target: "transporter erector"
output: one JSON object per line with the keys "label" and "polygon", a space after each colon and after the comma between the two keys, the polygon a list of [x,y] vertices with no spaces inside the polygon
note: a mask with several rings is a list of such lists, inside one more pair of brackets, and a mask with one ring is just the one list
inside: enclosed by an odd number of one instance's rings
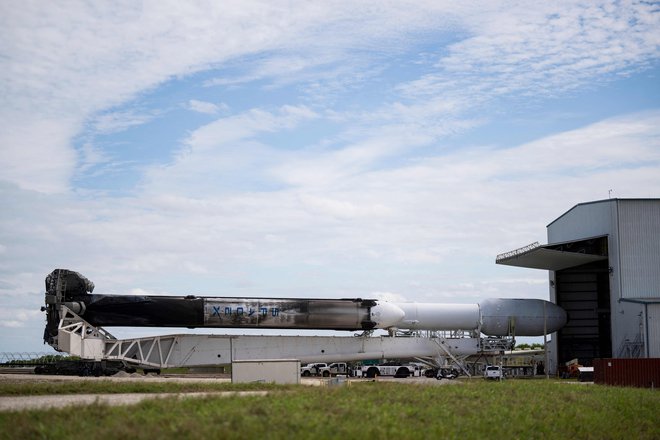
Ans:
{"label": "transporter erector", "polygon": [[[408,303],[389,302],[375,299],[319,299],[126,295],[93,294],[94,284],[78,272],[56,268],[46,279],[45,307],[41,309],[47,313],[44,341],[56,349],[89,359],[114,359],[155,367],[216,364],[248,359],[295,358],[304,362],[319,361],[345,361],[378,358],[404,358],[437,359],[445,363],[448,356],[458,363],[458,358],[483,351],[501,350],[512,344],[514,336],[539,336],[555,332],[565,324],[567,317],[563,309],[547,301],[536,299],[488,299],[475,304]],[[142,327],[305,329],[363,331],[363,337],[173,335],[165,347],[159,347],[165,337],[118,341],[105,328],[114,326]],[[371,337],[372,330],[388,330],[390,336]],[[199,351],[218,352],[216,356],[200,357]],[[415,338],[397,336],[403,331]],[[328,350],[318,349],[319,345],[328,345]],[[228,342],[230,352],[223,355]],[[454,337],[460,330],[462,337]],[[423,330],[427,336],[420,337]]]}

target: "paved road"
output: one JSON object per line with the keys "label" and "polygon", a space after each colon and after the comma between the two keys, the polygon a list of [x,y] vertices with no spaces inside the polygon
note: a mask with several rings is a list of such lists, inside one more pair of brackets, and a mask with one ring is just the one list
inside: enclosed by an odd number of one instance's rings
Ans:
{"label": "paved road", "polygon": [[[100,394],[51,395],[39,396],[0,396],[0,411],[17,411],[29,409],[38,409],[69,406],[74,405],[88,405],[96,403],[112,405],[125,405],[136,404],[146,399],[169,398],[182,399],[186,398],[246,396],[255,395],[261,396],[266,395],[268,391],[228,391],[224,392],[159,393]],[[0,374],[0,383],[59,382],[83,381],[148,382],[154,383],[171,382],[189,383],[194,382],[213,383],[224,382],[228,383],[232,380],[227,376],[168,376],[118,375],[107,377],[97,377],[60,376],[25,374]],[[438,380],[425,378],[407,378],[403,379],[387,378],[375,379],[349,379],[353,381],[400,382],[409,384],[426,385],[440,385],[457,384],[461,381]],[[311,386],[325,386],[332,385],[329,379],[319,378],[301,378],[301,384]]]}
{"label": "paved road", "polygon": [[[69,406],[74,405],[88,405],[96,402],[111,405],[126,405],[135,404],[147,399],[168,398],[182,399],[187,398],[197,398],[211,396],[223,397],[257,395],[266,395],[267,391],[229,391],[226,392],[159,393],[98,394],[53,395],[33,396],[0,396],[0,411],[16,411],[28,409],[38,409]],[[228,377],[169,377],[134,375],[99,377],[58,376],[26,374],[0,374],[0,382],[4,383],[55,382],[88,381],[88,382],[104,380],[114,382],[149,382],[153,383],[172,382],[232,382]]]}
{"label": "paved road", "polygon": [[111,405],[111,406],[136,404],[144,400],[151,399],[182,399],[206,397],[260,396],[266,395],[268,391],[243,391],[239,392],[203,392],[181,393],[141,393],[119,394],[87,394],[65,395],[27,396],[22,396],[0,397],[0,411],[18,411],[30,409],[40,409],[71,406],[76,405],[90,405],[95,403]]}

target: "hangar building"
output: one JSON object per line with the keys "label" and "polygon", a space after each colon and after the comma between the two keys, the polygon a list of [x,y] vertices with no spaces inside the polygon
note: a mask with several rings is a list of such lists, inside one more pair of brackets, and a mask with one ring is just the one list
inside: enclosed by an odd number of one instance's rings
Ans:
{"label": "hangar building", "polygon": [[559,366],[575,358],[583,365],[590,366],[595,358],[660,358],[660,199],[609,199],[578,204],[547,225],[548,244],[542,245],[537,243],[497,256],[497,264],[549,270],[550,300],[567,310],[568,321],[565,327],[553,335],[549,347],[550,358],[548,367],[552,373]]}

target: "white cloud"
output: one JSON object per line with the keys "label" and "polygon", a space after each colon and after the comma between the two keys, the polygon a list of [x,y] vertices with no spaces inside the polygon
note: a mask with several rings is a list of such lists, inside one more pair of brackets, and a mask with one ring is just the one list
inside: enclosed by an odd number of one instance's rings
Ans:
{"label": "white cloud", "polygon": [[393,302],[407,302],[409,301],[404,295],[392,292],[372,292],[369,296],[382,301]]}
{"label": "white cloud", "polygon": [[314,112],[304,107],[285,106],[276,114],[257,109],[253,109],[246,113],[231,117],[219,119],[198,129],[190,135],[185,144],[195,150],[220,148],[224,146],[232,147],[232,142],[240,141],[253,136],[261,132],[270,132],[292,128],[302,120],[316,117]]}
{"label": "white cloud", "polygon": [[21,308],[8,309],[0,310],[0,327],[17,328],[22,328],[32,321],[35,321],[43,317],[43,313],[36,309],[33,310]]}
{"label": "white cloud", "polygon": [[308,194],[300,194],[300,200],[304,209],[319,215],[342,219],[354,219],[360,217],[368,217],[374,219],[388,215],[390,211],[385,205],[379,204],[370,205],[367,203],[360,203],[360,204]]}
{"label": "white cloud", "polygon": [[[130,2],[110,7],[94,6],[81,2],[64,7],[51,7],[28,3],[14,4],[3,2],[0,16],[3,41],[11,43],[2,46],[3,65],[0,74],[4,97],[0,144],[3,150],[12,152],[0,156],[0,165],[5,171],[3,178],[27,188],[48,192],[58,192],[66,189],[76,163],[72,140],[87,118],[97,112],[125,102],[139,93],[175,76],[189,74],[231,57],[258,51],[279,45],[297,26],[274,26],[278,22],[295,22],[307,16],[304,12],[290,14],[286,11],[264,5],[242,3],[240,7],[227,6],[217,9],[210,4],[197,7],[174,2],[168,5],[159,2],[140,5]],[[129,113],[127,118],[100,119],[98,127],[103,131],[114,130],[144,121]]]}
{"label": "white cloud", "polygon": [[218,113],[221,111],[226,111],[230,108],[225,104],[216,104],[211,102],[203,101],[193,99],[188,101],[187,106],[186,106],[189,110],[200,113],[213,115]]}
{"label": "white cloud", "polygon": [[[178,194],[191,196],[202,193],[207,194],[227,193],[236,190],[255,189],[273,180],[262,173],[286,154],[277,148],[265,145],[255,139],[264,134],[281,131],[286,132],[293,129],[303,122],[315,119],[319,116],[305,106],[284,106],[274,112],[254,109],[238,115],[218,119],[194,131],[183,141],[183,147],[176,153],[172,163],[147,169],[142,186],[142,190],[151,194]],[[285,150],[289,147],[284,145],[281,149]]]}
{"label": "white cloud", "polygon": [[6,110],[0,110],[0,167],[2,171],[1,180],[22,184],[32,189],[46,193],[63,192],[70,188],[70,178],[75,168],[77,156],[74,150],[70,148],[70,141],[78,131],[79,125],[65,117],[58,119],[35,119],[33,114],[10,113]]}
{"label": "white cloud", "polygon": [[[403,86],[408,96],[439,97],[461,101],[468,97],[474,102],[515,90],[551,94],[593,81],[595,74],[624,73],[640,68],[659,54],[658,17],[651,5],[622,3],[587,6],[570,2],[557,6],[550,3],[512,8],[508,3],[488,2],[460,6],[452,2],[392,2],[379,5],[377,11],[370,5],[342,1],[293,4],[283,7],[267,2],[181,4],[177,2],[146,2],[139,4],[129,1],[105,6],[74,2],[65,7],[26,3],[4,2],[0,7],[0,22],[3,64],[0,75],[4,96],[0,143],[4,154],[0,158],[4,179],[24,187],[50,193],[68,190],[77,159],[72,141],[89,119],[95,120],[99,132],[113,131],[142,123],[151,116],[127,111],[96,114],[126,103],[163,82],[240,59],[254,58],[263,71],[259,74],[248,74],[248,79],[270,77],[275,84],[293,78],[307,83],[307,93],[314,93],[368,74],[380,54],[398,53],[428,35],[447,39],[448,31],[460,31],[465,37],[449,46],[449,52],[439,45],[436,66],[426,75]],[[438,111],[422,114],[422,119],[436,115]],[[330,70],[334,77],[322,76]],[[207,104],[202,111],[213,110]]]}
{"label": "white cloud", "polygon": [[107,134],[122,131],[132,127],[144,124],[154,119],[157,115],[149,112],[132,110],[128,110],[126,111],[113,111],[100,114],[95,116],[92,124],[96,132],[102,134]]}
{"label": "white cloud", "polygon": [[[609,188],[614,188],[619,197],[657,196],[652,188],[660,188],[658,114],[652,113],[616,118],[526,144],[504,149],[477,149],[463,150],[384,169],[366,169],[319,185],[256,191],[206,186],[201,194],[191,190],[202,184],[187,181],[186,168],[161,169],[156,185],[161,189],[165,181],[179,192],[147,191],[133,198],[111,198],[83,201],[63,197],[46,198],[5,187],[0,241],[13,258],[2,266],[4,278],[29,264],[41,279],[55,265],[77,269],[83,272],[103,273],[108,267],[128,278],[161,273],[212,274],[232,277],[230,268],[248,261],[257,268],[274,264],[369,265],[391,264],[407,267],[419,262],[440,267],[471,266],[481,259],[492,262],[497,254],[544,238],[544,226],[575,203],[606,197]],[[190,152],[190,161],[203,164],[217,153],[203,149]],[[635,160],[624,162],[619,147],[622,142]],[[567,176],[563,163],[569,158],[572,166]],[[649,188],[649,194],[639,194],[639,188]],[[285,156],[274,156],[273,161],[289,159]],[[118,283],[109,274],[106,283]]]}
{"label": "white cloud", "polygon": [[102,149],[95,146],[88,142],[86,142],[81,146],[80,153],[81,170],[85,170],[90,168],[96,165],[109,162],[112,158],[107,154]]}
{"label": "white cloud", "polygon": [[645,65],[644,60],[657,58],[660,52],[660,39],[655,31],[660,24],[660,17],[651,4],[572,2],[563,3],[559,9],[555,3],[538,3],[531,7],[511,7],[496,2],[482,5],[480,9],[467,14],[463,22],[471,33],[468,37],[449,46],[449,55],[438,57],[434,71],[401,87],[408,96],[423,97],[467,92],[470,97],[478,101],[516,92],[534,95],[554,95],[591,83],[615,79],[617,74],[626,74]]}

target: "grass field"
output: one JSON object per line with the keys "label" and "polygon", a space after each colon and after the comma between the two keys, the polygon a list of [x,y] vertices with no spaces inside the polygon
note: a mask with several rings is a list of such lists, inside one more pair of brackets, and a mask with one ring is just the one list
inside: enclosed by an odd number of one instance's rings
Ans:
{"label": "grass field", "polygon": [[[270,393],[264,397],[245,397],[190,399],[164,399],[144,402],[134,406],[110,407],[99,405],[52,410],[0,413],[0,439],[46,438],[135,438],[139,439],[170,438],[284,439],[295,438],[387,439],[468,438],[518,439],[527,438],[613,439],[660,439],[660,392],[644,389],[620,388],[551,381],[506,381],[501,383],[473,380],[456,386],[429,386],[382,382],[364,382],[336,388],[268,386]],[[144,391],[164,391],[148,387]],[[239,389],[225,385],[222,389]]]}

